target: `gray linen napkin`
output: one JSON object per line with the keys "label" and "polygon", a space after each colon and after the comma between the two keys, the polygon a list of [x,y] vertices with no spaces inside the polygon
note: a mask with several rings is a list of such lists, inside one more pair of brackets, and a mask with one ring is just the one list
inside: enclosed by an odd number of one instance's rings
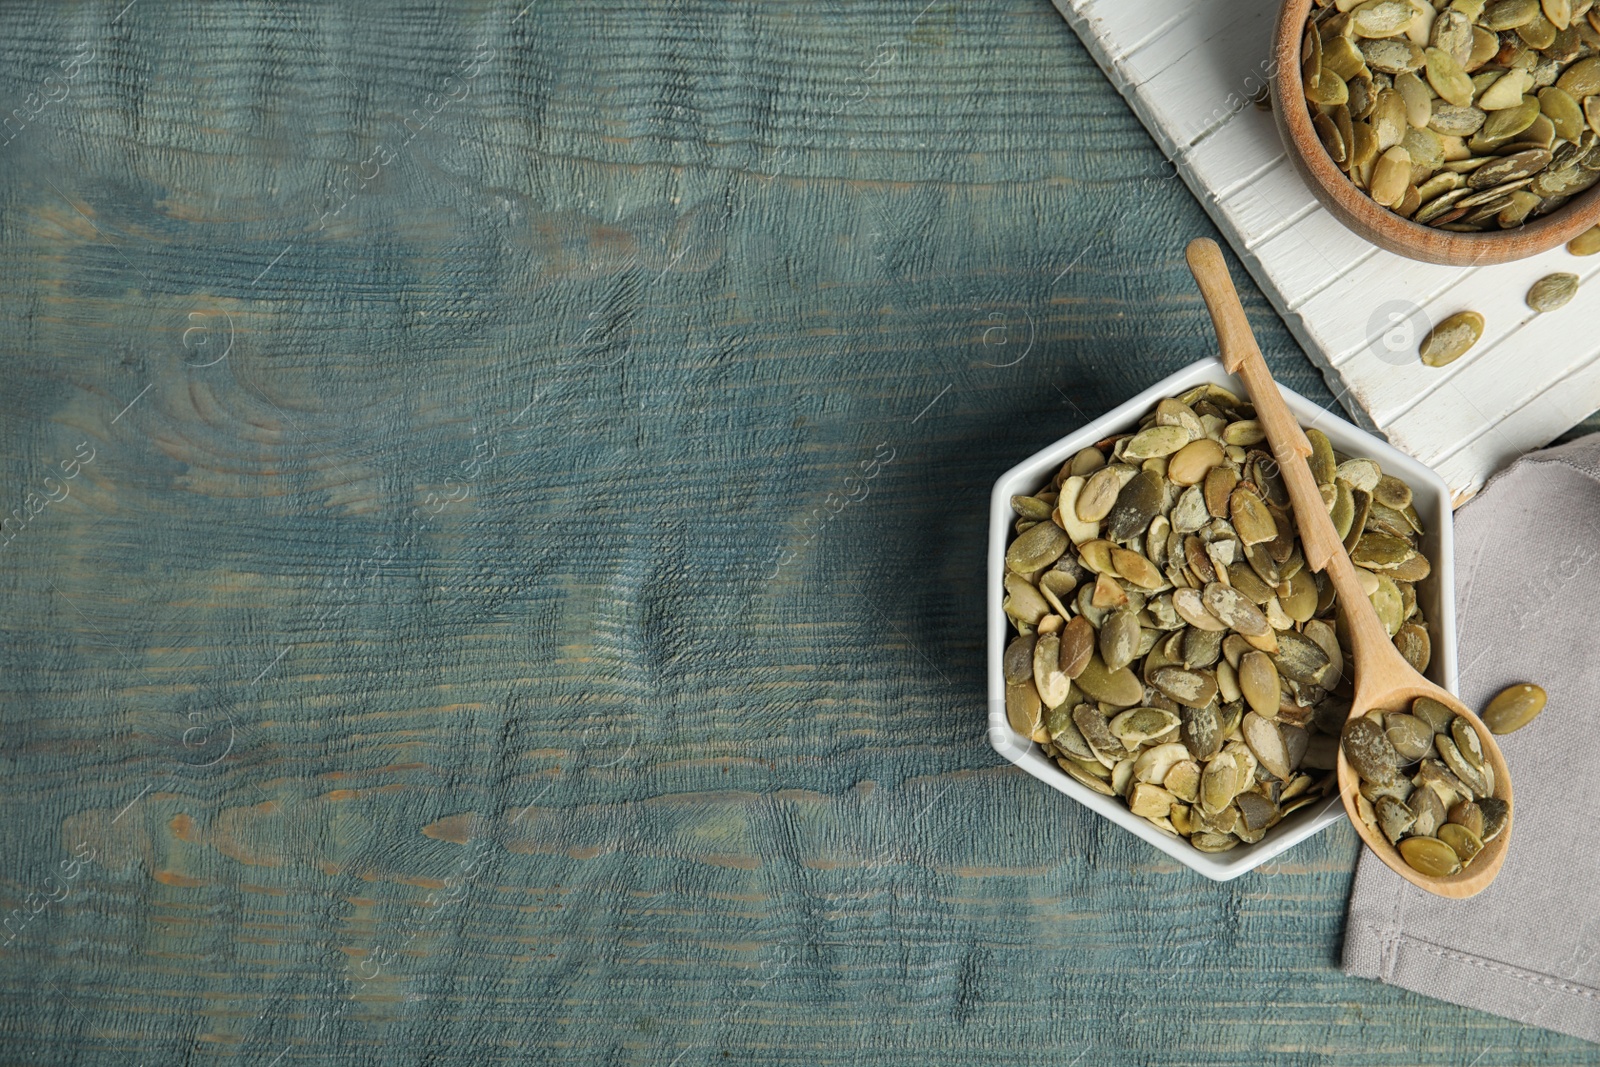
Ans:
{"label": "gray linen napkin", "polygon": [[1462,902],[1437,898],[1412,887],[1364,849],[1348,908],[1344,972],[1593,1041],[1600,1041],[1600,695],[1600,434],[1521,458],[1455,515],[1456,582],[1461,698],[1476,710],[1507,685],[1528,681],[1545,687],[1550,701],[1541,715],[1518,732],[1498,738],[1516,784],[1513,833],[1504,867],[1495,882],[1479,896]]}

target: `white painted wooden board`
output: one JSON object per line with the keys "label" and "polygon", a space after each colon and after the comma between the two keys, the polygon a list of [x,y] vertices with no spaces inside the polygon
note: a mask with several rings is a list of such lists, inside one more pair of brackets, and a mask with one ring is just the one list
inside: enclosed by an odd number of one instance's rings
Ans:
{"label": "white painted wooden board", "polygon": [[[1543,446],[1600,407],[1600,257],[1581,259],[1559,249],[1518,263],[1476,268],[1445,268],[1394,256],[1353,235],[1322,208],[1288,160],[1271,115],[1252,106],[1248,98],[1267,84],[1275,0],[1052,0],[1204,205],[1353,418],[1438,471],[1460,504],[1493,474],[1521,453]],[[1469,307],[1488,320],[1484,340],[1447,368],[1425,368],[1415,354],[1418,342],[1432,323]],[[1573,303],[1554,313],[1538,317],[1523,302],[1532,282],[1555,271],[1577,272],[1585,281]]]}

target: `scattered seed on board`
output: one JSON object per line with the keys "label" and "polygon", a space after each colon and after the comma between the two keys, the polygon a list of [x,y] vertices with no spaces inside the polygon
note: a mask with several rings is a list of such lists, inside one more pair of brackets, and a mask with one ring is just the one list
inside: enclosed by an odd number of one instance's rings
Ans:
{"label": "scattered seed on board", "polygon": [[1527,294],[1526,303],[1532,310],[1542,313],[1553,311],[1563,307],[1573,299],[1578,290],[1580,280],[1578,274],[1568,273],[1555,273],[1545,277],[1534,283]]}
{"label": "scattered seed on board", "polygon": [[1567,246],[1568,251],[1575,256],[1587,256],[1600,253],[1600,224],[1575,237]]}
{"label": "scattered seed on board", "polygon": [[[1074,456],[1049,484],[1011,501],[1025,527],[1008,546],[1005,608],[1017,635],[1003,654],[1010,721],[1085,789],[1121,800],[1162,832],[1183,837],[1198,851],[1218,852],[1263,840],[1283,819],[1335,792],[1338,739],[1351,696],[1332,588],[1306,568],[1294,521],[1250,403],[1222,388],[1204,384],[1161,403],[1128,432]],[[1338,454],[1326,436],[1312,429],[1314,474],[1326,499],[1346,504],[1343,528],[1384,571],[1372,594],[1393,616],[1396,647],[1411,657],[1426,656],[1428,624],[1414,586],[1431,573],[1408,487],[1370,460]],[[1418,715],[1400,743],[1435,753],[1434,726]],[[1385,803],[1392,827],[1406,819]]]}
{"label": "scattered seed on board", "polygon": [[1429,367],[1443,367],[1453,362],[1473,346],[1482,336],[1485,326],[1485,321],[1482,315],[1474,311],[1463,311],[1450,316],[1440,323],[1426,336],[1419,349],[1422,362]]}

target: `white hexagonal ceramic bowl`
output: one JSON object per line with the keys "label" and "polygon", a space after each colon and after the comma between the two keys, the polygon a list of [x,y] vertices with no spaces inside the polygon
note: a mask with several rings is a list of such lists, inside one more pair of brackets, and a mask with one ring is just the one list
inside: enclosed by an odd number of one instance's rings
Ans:
{"label": "white hexagonal ceramic bowl", "polygon": [[[1037,491],[1078,451],[1112,435],[1130,431],[1159,401],[1205,382],[1217,383],[1243,397],[1243,384],[1224,370],[1219,362],[1208,358],[1179,371],[1009,470],[995,484],[991,501],[988,565],[988,721],[990,742],[1000,754],[1031,775],[1210,879],[1231,880],[1279,855],[1345,815],[1336,793],[1291,815],[1258,842],[1218,854],[1201,853],[1184,840],[1171,838],[1128,810],[1121,800],[1097,794],[1065,775],[1031,740],[1011,730],[1005,711],[1002,656],[1011,632],[1002,608],[1005,551],[1014,529],[1010,497]],[[1324,431],[1337,451],[1348,456],[1371,458],[1413,487],[1415,505],[1427,529],[1422,548],[1434,566],[1430,578],[1418,586],[1419,599],[1431,625],[1432,657],[1427,675],[1453,692],[1456,687],[1456,643],[1453,592],[1453,546],[1451,501],[1446,485],[1430,468],[1285,387],[1283,396],[1304,425]]]}

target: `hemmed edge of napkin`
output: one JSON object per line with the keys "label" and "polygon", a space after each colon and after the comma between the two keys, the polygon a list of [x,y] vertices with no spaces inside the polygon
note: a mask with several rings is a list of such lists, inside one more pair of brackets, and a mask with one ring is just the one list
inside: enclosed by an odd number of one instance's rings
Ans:
{"label": "hemmed edge of napkin", "polygon": [[[1437,945],[1391,927],[1387,929],[1372,922],[1356,922],[1366,933],[1347,930],[1342,969],[1349,976],[1371,979],[1474,1010],[1479,1010],[1530,1026],[1549,1029],[1592,1042],[1600,1042],[1600,989],[1517,967],[1504,962]],[[1501,992],[1474,979],[1483,970],[1537,989],[1544,999],[1530,1018],[1508,1014],[1508,1006]]]}

